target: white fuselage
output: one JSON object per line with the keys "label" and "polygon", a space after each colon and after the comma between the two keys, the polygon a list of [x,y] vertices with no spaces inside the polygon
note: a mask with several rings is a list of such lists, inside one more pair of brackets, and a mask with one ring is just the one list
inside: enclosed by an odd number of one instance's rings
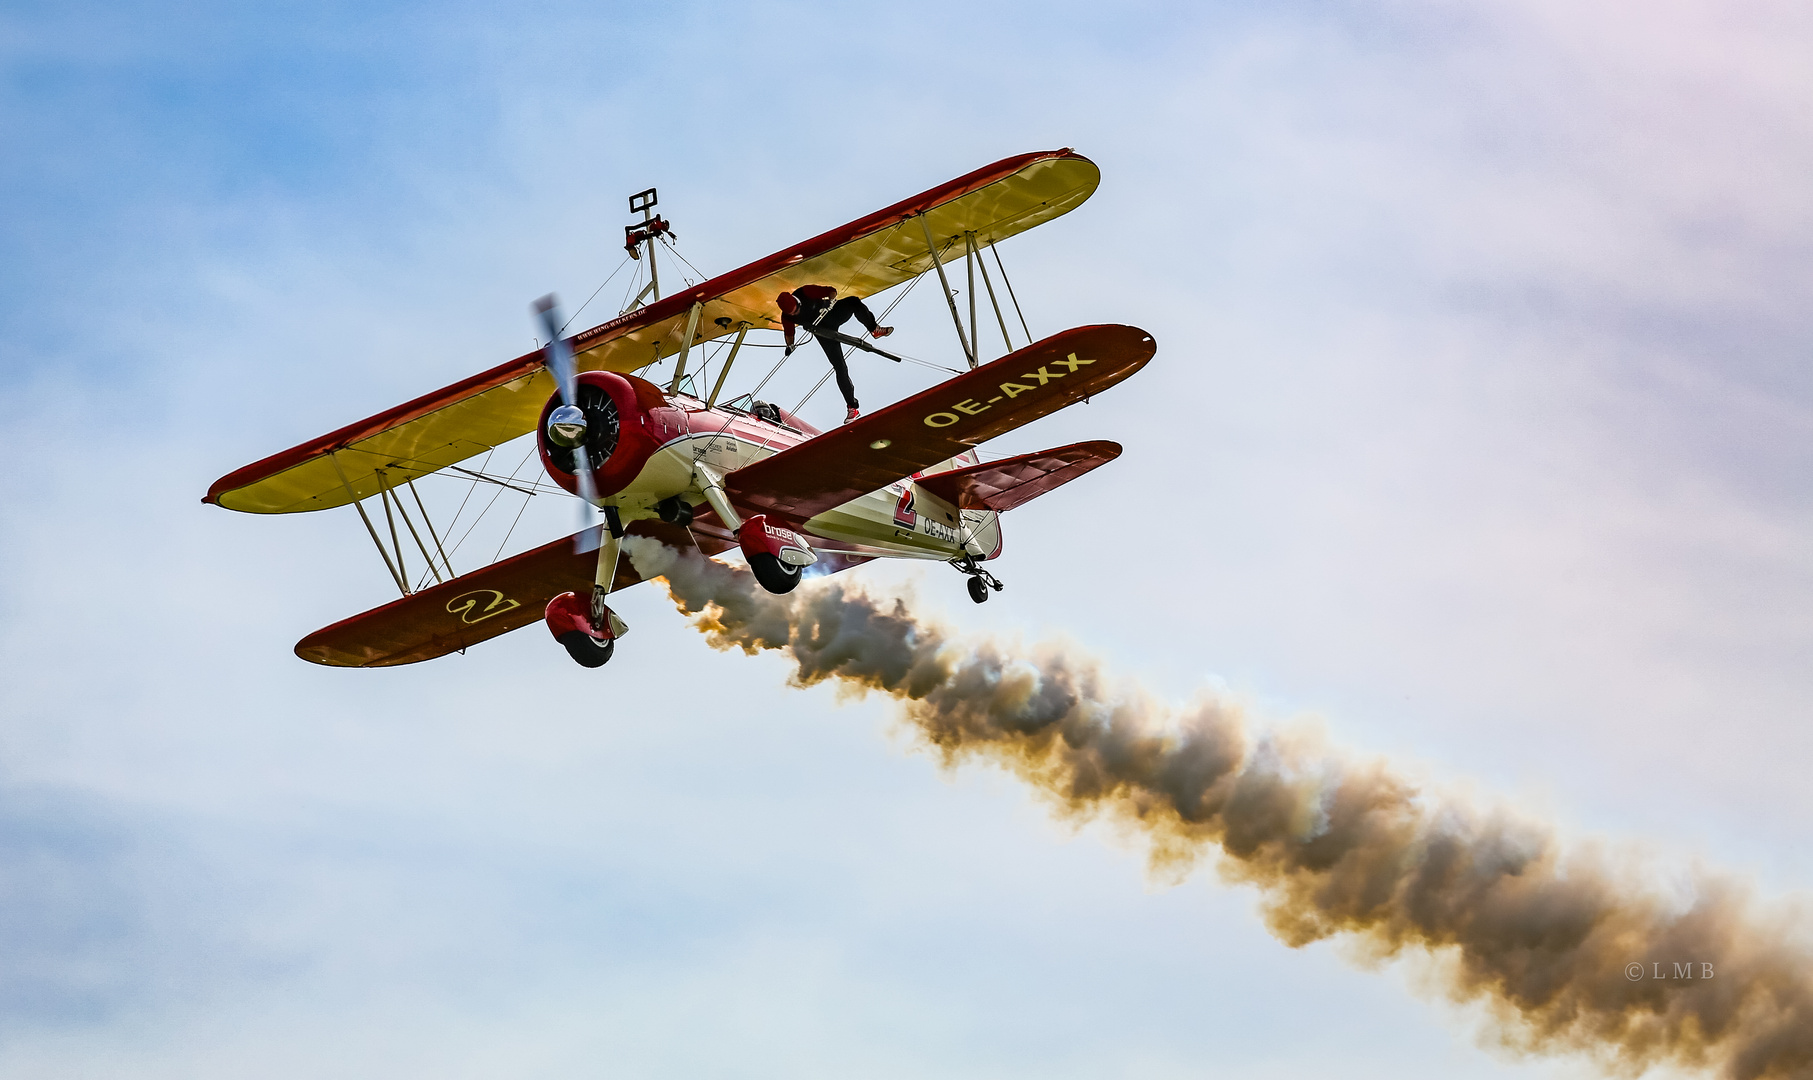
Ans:
{"label": "white fuselage", "polygon": [[[625,489],[600,501],[619,508],[625,520],[656,516],[655,504],[677,495],[696,508],[706,506],[706,478],[700,465],[723,476],[811,438],[816,432],[723,408],[707,409],[701,402],[675,395],[671,410],[663,410],[662,444]],[[967,554],[983,560],[995,556],[1001,548],[999,515],[987,510],[960,510],[907,478],[816,515],[798,526],[817,547],[862,555],[947,561]],[[980,458],[973,449],[924,471],[929,474],[976,464]],[[696,526],[730,537],[729,531],[702,524]]]}

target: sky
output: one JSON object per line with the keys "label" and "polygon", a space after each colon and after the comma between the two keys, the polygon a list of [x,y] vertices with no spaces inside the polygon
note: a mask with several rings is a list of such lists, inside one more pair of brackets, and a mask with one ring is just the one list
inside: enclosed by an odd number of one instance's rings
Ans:
{"label": "sky", "polygon": [[[373,673],[311,667],[289,652],[304,633],[386,600],[387,577],[354,515],[239,516],[198,502],[217,475],[533,348],[529,301],[555,290],[574,308],[619,266],[625,196],[655,185],[687,261],[714,275],[1012,153],[1072,146],[1102,167],[1091,201],[1001,249],[1035,335],[1095,321],[1138,324],[1159,342],[1152,365],[1112,392],[999,440],[1004,453],[1109,437],[1122,459],[1005,519],[1004,593],[978,608],[947,568],[867,567],[855,573],[968,632],[1067,641],[1176,701],[1215,689],[1273,723],[1318,725],[1333,740],[1676,872],[1716,866],[1792,903],[1813,889],[1813,662],[1813,188],[1813,15],[1794,3],[1402,3],[825,6],[0,4],[0,671],[0,1075],[11,1077],[1301,1076],[1581,1077],[1585,1062],[1496,1050],[1480,1016],[1431,995],[1414,960],[1367,966],[1335,942],[1290,949],[1266,933],[1252,893],[1202,871],[1181,882],[1150,878],[1139,846],[1105,826],[1057,822],[1037,797],[988,767],[940,769],[879,702],[789,687],[781,658],[713,652],[654,586],[622,596],[630,632],[605,670],[580,670],[534,627],[437,662]],[[456,561],[470,566],[562,534],[570,504],[502,502]],[[958,347],[933,294],[918,289],[892,315],[901,351],[950,364]],[[923,389],[937,372],[856,361],[865,405]],[[791,407],[823,372],[793,365],[771,387]],[[616,313],[620,275],[581,320]],[[837,403],[821,390],[804,412],[828,425]]]}

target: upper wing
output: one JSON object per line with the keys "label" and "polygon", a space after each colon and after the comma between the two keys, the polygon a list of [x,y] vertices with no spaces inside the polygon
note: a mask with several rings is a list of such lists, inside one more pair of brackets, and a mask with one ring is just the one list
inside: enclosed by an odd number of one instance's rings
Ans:
{"label": "upper wing", "polygon": [[[744,322],[759,328],[778,323],[777,294],[811,282],[834,285],[841,293],[867,296],[902,282],[931,267],[926,231],[943,252],[972,231],[981,246],[1009,237],[1069,211],[1090,196],[1099,181],[1099,169],[1087,159],[1066,149],[1008,158],[576,335],[570,340],[579,370],[633,371],[679,352],[692,305],[702,305],[695,342],[716,339]],[[246,512],[283,513],[336,507],[464,459],[531,431],[552,386],[538,351],[237,470],[215,482],[203,500]]]}
{"label": "upper wing", "polygon": [[1109,388],[1143,367],[1155,352],[1155,341],[1141,329],[1122,325],[1097,325],[1065,331],[955,377],[914,396],[728,474],[725,491],[737,505],[779,515],[797,523],[957,455],[968,448]]}
{"label": "upper wing", "polygon": [[[303,659],[328,666],[357,667],[393,666],[432,659],[541,620],[547,603],[562,592],[590,588],[595,572],[596,554],[576,552],[572,539],[565,537],[315,631],[296,644],[295,653]],[[732,545],[701,534],[694,540],[683,527],[647,520],[629,524],[628,533],[656,538],[675,548],[697,545],[709,555],[725,550]],[[627,557],[619,560],[612,590],[625,588],[642,580]]]}
{"label": "upper wing", "polygon": [[1089,441],[922,477],[917,480],[917,485],[961,509],[1007,511],[1050,491],[1118,457],[1123,447],[1111,441]]}

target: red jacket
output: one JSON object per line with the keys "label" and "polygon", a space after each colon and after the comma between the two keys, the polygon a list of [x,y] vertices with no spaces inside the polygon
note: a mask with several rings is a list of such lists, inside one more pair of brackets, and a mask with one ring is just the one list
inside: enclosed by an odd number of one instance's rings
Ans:
{"label": "red jacket", "polygon": [[816,319],[817,315],[829,306],[838,293],[835,288],[821,284],[813,284],[800,287],[790,292],[784,292],[777,297],[777,303],[782,313],[782,325],[787,346],[793,346],[795,327],[802,321],[796,318],[803,306],[807,307],[810,319]]}

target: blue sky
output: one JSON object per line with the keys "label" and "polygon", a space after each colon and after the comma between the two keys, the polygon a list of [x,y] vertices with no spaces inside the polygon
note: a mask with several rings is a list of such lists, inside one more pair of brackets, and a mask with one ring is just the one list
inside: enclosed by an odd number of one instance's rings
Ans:
{"label": "blue sky", "polygon": [[[575,305],[617,266],[623,196],[653,184],[696,265],[723,270],[1012,152],[1073,145],[1104,169],[1095,200],[1003,250],[1036,333],[1096,320],[1138,323],[1161,343],[1152,367],[1114,393],[1002,440],[1015,450],[1112,437],[1128,450],[1108,471],[1009,517],[1001,597],[973,608],[948,570],[864,572],[978,633],[1067,637],[1174,698],[1220,686],[1274,719],[1309,718],[1342,742],[1677,866],[1726,866],[1779,896],[1813,885],[1809,702],[1813,237],[1810,18],[1790,4],[1505,2],[1312,5],[928,6],[886,12],[813,7],[5,6],[0,18],[0,433],[9,456],[0,499],[0,1072],[10,1076],[819,1076],[1581,1076],[1583,1065],[1481,1049],[1477,1018],[1420,993],[1414,964],[1366,972],[1329,944],[1291,951],[1264,933],[1251,895],[1203,873],[1176,887],[1145,880],[1139,852],[1104,828],[1059,826],[1014,782],[981,768],[942,774],[873,704],[788,688],[780,661],[712,653],[653,590],[624,600],[633,633],[604,672],[579,671],[533,629],[436,663],[390,672],[323,671],[290,656],[297,637],[384,599],[385,578],[353,517],[249,518],[196,501],[227,470],[527,350],[530,299],[554,289]],[[955,349],[940,312],[916,292],[894,319],[914,356]],[[925,386],[924,369],[856,368],[866,399]],[[506,548],[556,535],[570,508],[538,499]],[[789,405],[819,372],[777,379]]]}

